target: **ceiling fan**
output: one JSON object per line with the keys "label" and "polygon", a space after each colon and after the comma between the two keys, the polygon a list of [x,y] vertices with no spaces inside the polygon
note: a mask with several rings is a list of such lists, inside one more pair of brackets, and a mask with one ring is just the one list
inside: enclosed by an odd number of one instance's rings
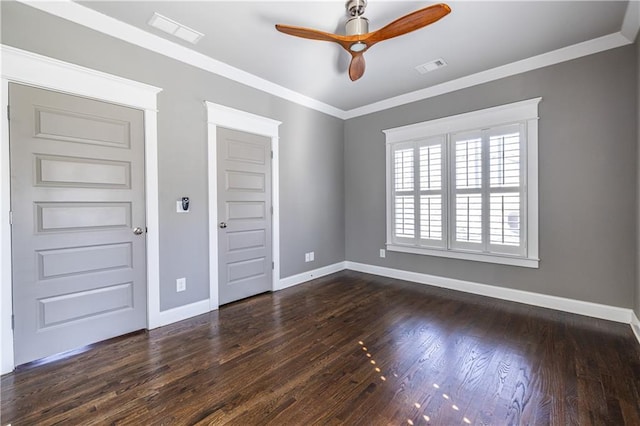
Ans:
{"label": "ceiling fan", "polygon": [[364,75],[365,65],[363,53],[376,43],[414,31],[437,21],[451,12],[451,8],[445,4],[436,4],[413,12],[399,18],[385,26],[373,32],[368,32],[368,19],[363,16],[367,2],[363,0],[349,0],[346,4],[347,13],[351,17],[347,22],[345,28],[346,35],[334,34],[308,28],[277,24],[276,29],[282,33],[308,39],[335,42],[344,48],[352,57],[349,69],[349,76],[352,81],[356,81]]}

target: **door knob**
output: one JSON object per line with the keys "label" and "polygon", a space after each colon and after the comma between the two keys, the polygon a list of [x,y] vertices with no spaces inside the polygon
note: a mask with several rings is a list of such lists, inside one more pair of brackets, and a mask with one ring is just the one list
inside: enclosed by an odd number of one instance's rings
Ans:
{"label": "door knob", "polygon": [[141,235],[143,233],[143,229],[141,227],[137,227],[133,229],[133,233],[136,235]]}
{"label": "door knob", "polygon": [[226,228],[227,228],[227,226],[226,222],[220,222],[219,224],[219,228],[223,229]]}

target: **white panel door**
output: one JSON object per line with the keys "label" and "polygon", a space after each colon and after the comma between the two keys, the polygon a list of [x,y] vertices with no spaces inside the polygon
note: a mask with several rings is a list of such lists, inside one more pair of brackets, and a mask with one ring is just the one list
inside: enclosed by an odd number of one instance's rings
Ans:
{"label": "white panel door", "polygon": [[10,123],[13,293],[15,322],[14,341],[16,365],[56,354],[146,327],[145,209],[144,204],[144,133],[143,112],[139,110],[12,83],[9,89]]}
{"label": "white panel door", "polygon": [[271,172],[271,141],[268,137],[217,127],[218,186],[219,302],[223,304],[272,290],[272,248]]}

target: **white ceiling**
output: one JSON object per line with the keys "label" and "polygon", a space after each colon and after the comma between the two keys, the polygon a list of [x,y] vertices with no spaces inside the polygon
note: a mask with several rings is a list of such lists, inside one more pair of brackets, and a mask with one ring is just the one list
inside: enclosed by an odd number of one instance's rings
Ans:
{"label": "white ceiling", "polygon": [[[440,21],[412,33],[377,44],[365,53],[367,67],[363,78],[351,83],[347,73],[350,56],[337,44],[291,37],[275,31],[274,25],[278,23],[309,27],[328,32],[342,33],[346,18],[344,1],[279,1],[81,1],[81,5],[181,45],[268,81],[346,112],[362,109],[371,104],[413,92],[444,86],[448,83],[533,57],[562,58],[558,50],[575,52],[578,46],[594,46],[595,51],[616,46],[602,40],[610,40],[613,34],[619,35],[630,20],[626,1],[484,1],[448,2],[453,12]],[[430,2],[386,1],[370,0],[365,13],[372,31],[407,13],[428,6]],[[206,35],[195,46],[150,27],[147,23],[155,11]],[[437,58],[443,58],[449,65],[422,76],[413,67]],[[628,7],[636,14],[637,8]]]}

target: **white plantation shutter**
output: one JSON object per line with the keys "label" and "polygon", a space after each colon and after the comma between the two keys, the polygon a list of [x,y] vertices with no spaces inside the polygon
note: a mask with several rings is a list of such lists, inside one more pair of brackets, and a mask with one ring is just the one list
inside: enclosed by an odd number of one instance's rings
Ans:
{"label": "white plantation shutter", "polygon": [[406,238],[413,239],[415,236],[415,221],[414,196],[399,195],[395,195],[395,235],[400,238]]}
{"label": "white plantation shutter", "polygon": [[399,149],[394,152],[394,184],[395,190],[399,192],[406,191],[413,191],[414,183],[414,162],[413,147],[408,147],[410,148]]}
{"label": "white plantation shutter", "polygon": [[393,217],[392,239],[396,243],[430,247],[444,247],[443,229],[444,223],[444,137],[437,137],[422,141],[399,144],[393,147],[391,164],[392,176],[392,204],[391,213]]}
{"label": "white plantation shutter", "polygon": [[444,214],[445,184],[444,180],[445,138],[441,136],[422,141],[417,144],[420,183],[419,200],[419,232],[419,246],[430,247],[445,247],[444,230],[445,219]]}
{"label": "white plantation shutter", "polygon": [[450,149],[453,164],[452,171],[452,180],[453,184],[451,206],[454,218],[452,235],[450,247],[472,250],[480,250],[483,242],[483,200],[482,189],[483,185],[482,136],[480,132],[452,135]]}
{"label": "white plantation shutter", "polygon": [[524,254],[524,236],[521,228],[523,183],[521,174],[522,161],[521,124],[511,125],[452,135],[450,148],[453,164],[452,178],[453,182],[451,206],[454,218],[450,247],[465,250],[504,254]]}
{"label": "white plantation shutter", "polygon": [[483,232],[482,221],[482,194],[456,194],[455,201],[455,241],[458,246],[469,247],[473,244],[478,244],[482,243],[482,236]]}
{"label": "white plantation shutter", "polygon": [[428,240],[443,241],[442,228],[443,223],[442,216],[442,195],[420,195],[420,235],[421,239]]}
{"label": "white plantation shutter", "polygon": [[493,130],[493,135],[489,135],[490,168],[490,184],[492,188],[501,187],[515,187],[519,186],[521,181],[520,146],[520,136],[519,125]]}
{"label": "white plantation shutter", "polygon": [[479,190],[482,185],[482,140],[480,135],[467,135],[465,136],[458,136],[460,140],[454,139],[455,153],[455,183],[456,189],[466,189]]}
{"label": "white plantation shutter", "polygon": [[524,189],[522,172],[523,168],[523,153],[524,144],[522,138],[525,126],[517,124],[490,129],[485,133],[488,140],[489,186],[489,247],[489,251],[497,253],[512,254],[524,254],[524,230],[521,225],[523,210]]}
{"label": "white plantation shutter", "polygon": [[537,111],[540,98],[528,100],[385,130],[387,151],[387,250],[538,268],[538,161],[537,146],[538,142]]}
{"label": "white plantation shutter", "polygon": [[497,245],[514,246],[518,247],[521,243],[520,210],[521,207],[519,194],[499,193],[492,193],[490,197],[490,243]]}
{"label": "white plantation shutter", "polygon": [[394,241],[399,242],[412,243],[415,239],[416,234],[415,201],[415,194],[414,149],[412,145],[403,144],[393,151],[392,167],[393,175],[393,181],[392,185],[393,189],[393,229]]}

